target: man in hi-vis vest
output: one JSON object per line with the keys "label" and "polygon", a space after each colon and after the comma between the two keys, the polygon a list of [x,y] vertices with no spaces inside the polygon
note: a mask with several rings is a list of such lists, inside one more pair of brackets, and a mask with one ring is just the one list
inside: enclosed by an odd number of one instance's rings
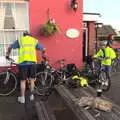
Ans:
{"label": "man in hi-vis vest", "polygon": [[36,54],[36,50],[40,50],[42,54],[43,57],[45,57],[45,49],[43,45],[38,42],[38,40],[37,40],[33,37],[26,31],[27,32],[24,32],[22,37],[19,38],[19,39],[15,41],[11,44],[9,46],[6,53],[6,58],[8,59],[12,49],[18,49],[18,54],[19,52],[18,58],[18,62],[19,66],[18,66],[21,77],[20,86],[21,91],[21,95],[18,97],[18,101],[21,103],[25,103],[25,94],[26,86],[26,82],[29,78],[31,84],[30,87],[31,92],[30,99],[30,100],[34,100],[34,96],[33,94],[34,88],[34,84],[36,69],[37,58]]}

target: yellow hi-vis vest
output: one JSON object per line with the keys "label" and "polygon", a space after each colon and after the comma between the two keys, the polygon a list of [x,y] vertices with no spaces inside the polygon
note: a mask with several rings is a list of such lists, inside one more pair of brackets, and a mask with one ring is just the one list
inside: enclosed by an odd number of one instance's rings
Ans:
{"label": "yellow hi-vis vest", "polygon": [[25,36],[23,37],[22,37],[18,40],[20,48],[19,49],[19,53],[18,62],[19,64],[25,61],[35,62],[36,63],[37,62],[36,53],[36,46],[38,42],[39,41],[34,38],[30,36]]}
{"label": "yellow hi-vis vest", "polygon": [[74,80],[79,80],[79,84],[81,87],[88,86],[88,80],[86,78],[78,76],[79,75],[76,75],[71,78]]}
{"label": "yellow hi-vis vest", "polygon": [[[112,63],[112,59],[116,58],[116,54],[114,50],[112,49],[113,48],[108,47],[104,48],[104,50],[105,53],[103,53],[103,51],[100,49],[97,54],[94,55],[93,58],[108,57],[110,58],[108,59],[103,60],[100,62],[104,65],[111,65]],[[105,54],[105,56],[103,55]]]}

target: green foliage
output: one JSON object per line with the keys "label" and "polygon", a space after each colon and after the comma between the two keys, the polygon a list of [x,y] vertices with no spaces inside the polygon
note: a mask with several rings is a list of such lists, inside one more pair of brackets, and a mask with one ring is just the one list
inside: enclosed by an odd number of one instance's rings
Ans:
{"label": "green foliage", "polygon": [[108,38],[104,36],[103,37],[99,37],[99,39],[100,41],[105,40],[109,39]]}
{"label": "green foliage", "polygon": [[60,30],[57,24],[50,21],[50,20],[45,24],[43,25],[41,29],[42,29],[42,34],[45,36],[50,36],[60,31]]}
{"label": "green foliage", "polygon": [[120,36],[116,36],[115,39],[115,40],[120,42]]}
{"label": "green foliage", "polygon": [[[100,41],[105,40],[107,40],[109,38],[105,36],[102,37],[99,37],[99,39]],[[116,41],[120,41],[120,36],[115,36],[114,40]]]}

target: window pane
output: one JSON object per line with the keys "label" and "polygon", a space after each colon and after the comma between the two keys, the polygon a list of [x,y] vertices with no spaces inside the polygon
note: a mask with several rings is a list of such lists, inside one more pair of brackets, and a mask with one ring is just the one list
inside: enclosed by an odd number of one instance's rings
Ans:
{"label": "window pane", "polygon": [[3,8],[1,2],[0,5],[0,29],[3,29],[4,25],[4,6]]}
{"label": "window pane", "polygon": [[[17,3],[16,3],[14,8],[13,6],[13,13],[16,13],[14,14],[15,16],[14,15],[15,20],[15,25],[17,29],[21,29],[28,28],[29,20],[27,8],[27,4],[21,4]],[[19,16],[20,17],[17,16],[18,14]],[[23,22],[20,21],[23,20]]]}
{"label": "window pane", "polygon": [[[23,35],[23,32],[27,30],[29,31],[29,17],[28,13],[29,15],[28,8],[28,1],[26,0],[26,2],[20,2],[21,1],[17,2],[14,1],[16,0],[13,0],[13,4],[12,1],[12,0],[9,1],[11,2],[7,1],[5,2],[0,1],[0,62],[3,62],[2,63],[2,64],[0,63],[0,66],[4,63],[6,64],[6,62],[5,57],[4,57],[9,44],[10,44],[14,41],[18,39],[19,37]],[[15,49],[11,51],[11,55],[9,55],[16,59],[17,54],[18,56],[18,51],[19,50]],[[22,1],[23,1],[25,0],[20,0]]]}
{"label": "window pane", "polygon": [[15,22],[12,11],[13,4],[11,3],[5,3],[5,7],[4,5],[5,9],[5,13],[4,22],[4,29],[14,29],[15,27]]}
{"label": "window pane", "polygon": [[4,54],[4,45],[2,44],[0,44],[0,56],[3,56]]}
{"label": "window pane", "polygon": [[[0,2],[0,29],[4,29],[2,28],[7,29],[29,29],[29,17],[28,6],[28,2],[23,2],[25,3],[21,2],[18,3],[16,2],[11,3],[13,2]],[[23,22],[20,21],[22,20]]]}
{"label": "window pane", "polygon": [[0,43],[3,44],[5,39],[4,38],[4,32],[2,31],[0,31]]}

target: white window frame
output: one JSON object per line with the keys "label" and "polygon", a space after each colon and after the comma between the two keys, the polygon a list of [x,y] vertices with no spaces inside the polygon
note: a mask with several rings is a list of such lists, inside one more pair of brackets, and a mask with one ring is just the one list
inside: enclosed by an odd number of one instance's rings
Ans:
{"label": "white window frame", "polygon": [[[7,66],[8,64],[8,63],[5,58],[6,48],[7,50],[6,46],[15,40],[17,40],[21,35],[22,37],[23,32],[27,30],[28,32],[29,30],[29,12],[28,5],[28,1],[17,1],[13,0],[15,1],[8,0],[10,1],[6,0],[8,1],[0,1],[0,7],[4,7],[1,5],[7,2],[8,3],[10,3],[16,5],[17,2],[17,4],[21,4],[25,5],[26,14],[26,18],[27,18],[25,25],[26,23],[27,25],[26,27],[21,29],[22,28],[8,29],[0,28],[0,34],[4,36],[1,37],[4,39],[3,42],[0,42],[0,45],[3,45],[4,53],[5,54],[1,53],[0,54],[0,66]],[[17,63],[18,54],[15,55],[13,51],[15,50],[12,50],[11,56]],[[18,14],[17,16],[15,12],[13,16],[16,20],[16,17],[20,17],[19,16]],[[9,36],[12,35],[10,36],[14,39],[7,40],[7,38],[11,37]],[[4,18],[5,16],[5,12],[4,10],[3,17]],[[3,24],[2,28],[4,26],[4,22]],[[25,22],[24,20],[23,22]],[[10,34],[8,34],[9,32]]]}

